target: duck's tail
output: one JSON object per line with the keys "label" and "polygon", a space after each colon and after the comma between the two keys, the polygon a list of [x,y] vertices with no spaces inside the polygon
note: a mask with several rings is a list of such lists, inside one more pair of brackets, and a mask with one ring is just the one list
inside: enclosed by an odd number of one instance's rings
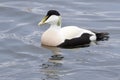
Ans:
{"label": "duck's tail", "polygon": [[97,37],[97,41],[104,41],[109,39],[109,33],[105,32],[96,33],[95,31],[95,33]]}

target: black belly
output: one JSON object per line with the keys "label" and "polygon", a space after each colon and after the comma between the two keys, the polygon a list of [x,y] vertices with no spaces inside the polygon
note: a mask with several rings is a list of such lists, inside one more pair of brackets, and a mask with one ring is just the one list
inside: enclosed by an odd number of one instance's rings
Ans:
{"label": "black belly", "polygon": [[58,45],[58,47],[65,48],[71,48],[84,47],[88,47],[91,41],[90,40],[90,36],[93,36],[91,34],[85,33],[83,34],[79,37],[75,38],[68,40],[70,39],[66,39],[62,44]]}

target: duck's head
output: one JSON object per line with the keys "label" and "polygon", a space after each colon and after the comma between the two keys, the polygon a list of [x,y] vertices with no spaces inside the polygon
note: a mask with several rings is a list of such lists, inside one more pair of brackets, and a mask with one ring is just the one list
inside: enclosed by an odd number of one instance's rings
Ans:
{"label": "duck's head", "polygon": [[61,24],[61,20],[60,13],[58,11],[54,10],[50,10],[46,13],[48,14],[38,23],[39,26],[47,23],[53,25],[55,25],[60,26]]}

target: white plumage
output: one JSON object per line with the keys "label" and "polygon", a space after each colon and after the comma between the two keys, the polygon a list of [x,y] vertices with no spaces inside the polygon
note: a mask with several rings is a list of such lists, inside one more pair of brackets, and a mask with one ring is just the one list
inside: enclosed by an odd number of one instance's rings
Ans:
{"label": "white plumage", "polygon": [[83,34],[86,33],[92,34],[92,36],[90,36],[95,38],[91,40],[93,41],[96,40],[96,36],[95,33],[92,32],[88,30],[80,28],[76,26],[67,26],[62,28],[61,29],[61,33],[62,31],[65,38],[66,39],[71,39],[79,37]]}
{"label": "white plumage", "polygon": [[66,47],[77,46],[81,45],[88,44],[91,42],[93,42],[99,40],[104,40],[104,38],[105,38],[107,34],[103,33],[96,33],[89,30],[84,29],[74,26],[68,26],[61,28],[61,18],[59,12],[55,10],[52,10],[48,11],[47,15],[44,17],[38,25],[42,25],[47,23],[50,24],[50,28],[44,32],[41,38],[41,43],[44,45],[51,46],[55,46]]}

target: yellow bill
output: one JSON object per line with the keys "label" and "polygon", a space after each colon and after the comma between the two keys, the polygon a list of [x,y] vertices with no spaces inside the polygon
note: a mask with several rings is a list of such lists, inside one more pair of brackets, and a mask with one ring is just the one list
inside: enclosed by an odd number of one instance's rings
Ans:
{"label": "yellow bill", "polygon": [[45,24],[45,22],[48,18],[48,16],[45,16],[38,24],[38,26],[40,26],[44,24]]}

